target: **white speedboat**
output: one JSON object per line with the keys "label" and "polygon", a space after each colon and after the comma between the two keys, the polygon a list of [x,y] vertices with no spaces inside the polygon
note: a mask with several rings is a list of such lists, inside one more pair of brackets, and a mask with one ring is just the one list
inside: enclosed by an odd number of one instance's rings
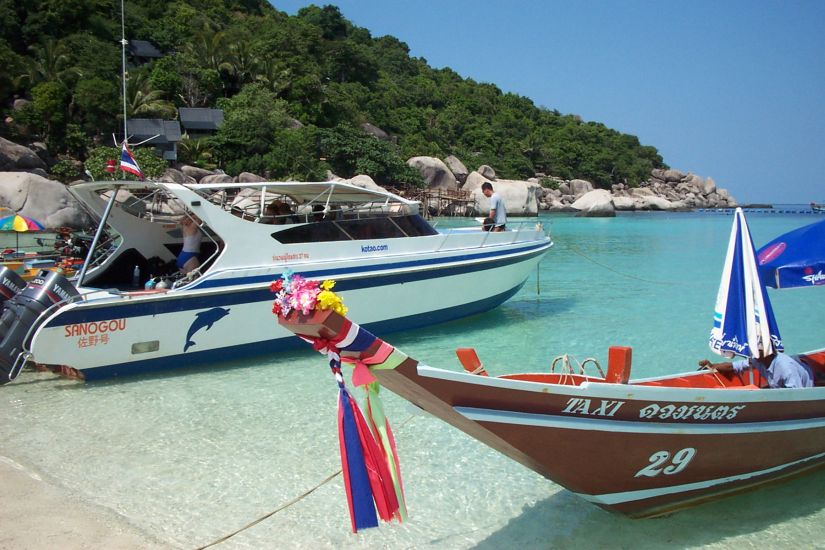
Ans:
{"label": "white speedboat", "polygon": [[[288,269],[312,279],[332,279],[360,324],[382,333],[456,319],[494,308],[516,293],[553,243],[538,223],[510,224],[505,232],[486,232],[474,227],[438,231],[420,216],[420,204],[380,189],[366,189],[339,182],[312,183],[198,184],[110,181],[74,184],[69,189],[100,223],[82,271],[70,282],[56,273],[43,272],[5,304],[0,323],[0,383],[13,379],[27,360],[91,379],[212,363],[282,350],[292,344],[290,333],[272,322],[270,284]],[[182,277],[174,262],[182,248],[181,217],[193,218],[202,233],[199,268]]]}

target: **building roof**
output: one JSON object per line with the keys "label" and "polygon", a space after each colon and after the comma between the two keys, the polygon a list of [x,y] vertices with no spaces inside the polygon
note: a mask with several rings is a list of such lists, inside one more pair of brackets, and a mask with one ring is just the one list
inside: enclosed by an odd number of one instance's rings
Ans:
{"label": "building roof", "polygon": [[130,40],[128,47],[131,54],[136,57],[145,58],[159,58],[163,56],[162,52],[157,49],[154,45],[147,41],[141,40]]}
{"label": "building roof", "polygon": [[190,108],[180,107],[179,113],[180,122],[185,130],[215,130],[223,123],[224,117],[223,110],[219,109],[203,108]]}
{"label": "building roof", "polygon": [[159,119],[128,119],[127,126],[130,142],[134,143],[146,140],[147,144],[158,145],[181,141],[181,129],[179,121],[174,121]]}

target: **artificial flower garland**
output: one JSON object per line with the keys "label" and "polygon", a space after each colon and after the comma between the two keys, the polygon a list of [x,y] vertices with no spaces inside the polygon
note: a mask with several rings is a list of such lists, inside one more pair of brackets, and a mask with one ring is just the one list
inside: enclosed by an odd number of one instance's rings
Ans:
{"label": "artificial flower garland", "polygon": [[340,296],[330,290],[335,286],[335,281],[331,280],[320,281],[307,279],[287,269],[282,274],[281,278],[271,283],[270,290],[276,294],[272,310],[275,315],[286,317],[293,311],[297,311],[308,316],[314,309],[327,310],[332,310],[343,316],[348,310]]}

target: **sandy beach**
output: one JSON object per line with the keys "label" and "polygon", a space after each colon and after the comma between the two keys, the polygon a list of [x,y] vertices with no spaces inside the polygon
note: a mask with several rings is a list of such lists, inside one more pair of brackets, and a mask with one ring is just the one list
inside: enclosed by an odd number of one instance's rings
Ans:
{"label": "sandy beach", "polygon": [[114,511],[83,501],[62,488],[48,483],[36,473],[8,458],[0,456],[0,526],[0,549],[43,549],[60,548],[66,550],[105,548],[112,550],[170,548],[131,525]]}

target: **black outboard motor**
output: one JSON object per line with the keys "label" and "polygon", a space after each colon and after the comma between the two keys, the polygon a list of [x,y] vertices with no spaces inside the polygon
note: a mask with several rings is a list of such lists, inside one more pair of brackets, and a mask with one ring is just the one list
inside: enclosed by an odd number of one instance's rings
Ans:
{"label": "black outboard motor", "polygon": [[13,270],[6,266],[2,266],[0,269],[0,311],[7,301],[13,298],[25,288],[26,282]]}
{"label": "black outboard motor", "polygon": [[17,296],[7,302],[0,318],[0,386],[14,379],[19,374],[25,360],[21,352],[30,345],[31,337],[37,328],[35,325],[44,311],[55,304],[68,302],[79,295],[74,286],[62,275],[55,271],[41,270]]}

